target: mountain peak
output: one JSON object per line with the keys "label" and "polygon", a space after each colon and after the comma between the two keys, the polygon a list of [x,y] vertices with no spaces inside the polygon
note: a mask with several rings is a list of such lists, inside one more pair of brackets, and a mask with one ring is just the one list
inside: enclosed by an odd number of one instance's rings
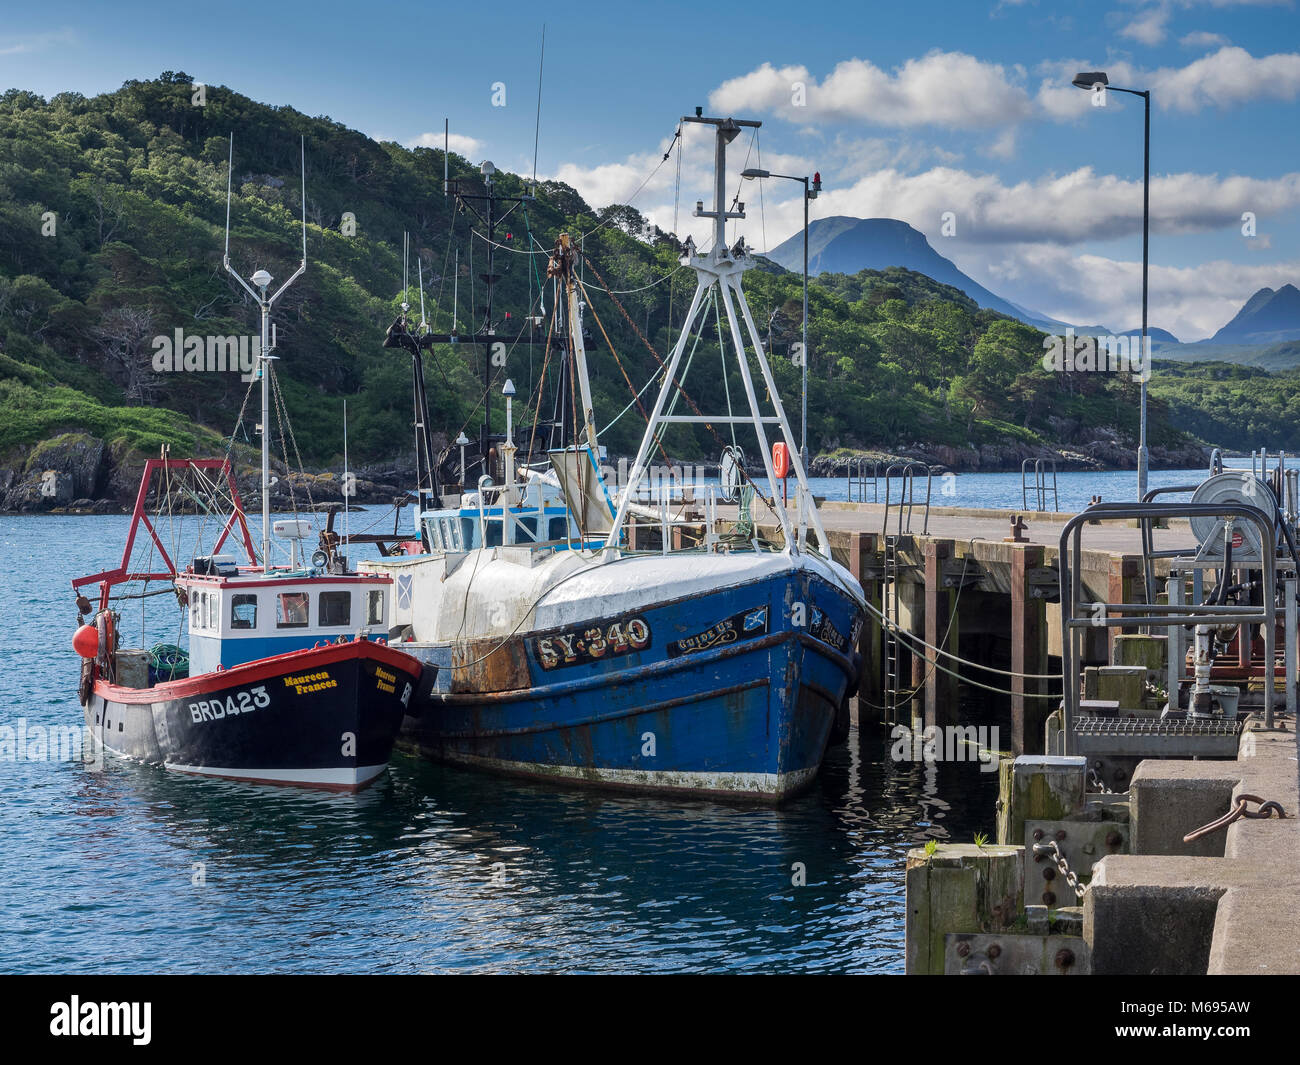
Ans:
{"label": "mountain peak", "polygon": [[1206,342],[1212,344],[1269,345],[1300,338],[1300,291],[1294,284],[1286,283],[1276,290],[1263,286],[1251,296],[1233,318]]}
{"label": "mountain peak", "polygon": [[[1027,312],[984,288],[936,251],[925,235],[907,222],[892,218],[857,218],[850,216],[832,216],[810,222],[808,237],[808,265],[810,274],[829,272],[854,274],[864,269],[883,270],[892,267],[906,268],[958,289],[982,307],[991,309],[1039,328],[1054,330],[1065,324],[1034,312]],[[799,232],[769,252],[768,257],[787,269],[801,271],[803,263],[803,233]]]}

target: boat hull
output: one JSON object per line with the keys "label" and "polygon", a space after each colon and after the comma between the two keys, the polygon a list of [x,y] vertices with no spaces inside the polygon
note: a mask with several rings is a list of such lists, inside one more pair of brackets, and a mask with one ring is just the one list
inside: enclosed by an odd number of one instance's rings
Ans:
{"label": "boat hull", "polygon": [[361,640],[288,653],[208,674],[137,690],[96,679],[85,707],[86,725],[105,749],[126,758],[184,773],[261,783],[340,791],[360,791],[386,769],[403,715],[419,686],[422,667],[417,660],[383,645]]}
{"label": "boat hull", "polygon": [[[627,615],[589,619],[566,629],[526,633],[504,641],[474,673],[453,663],[451,691],[434,691],[403,723],[403,741],[433,759],[516,775],[615,788],[742,797],[779,802],[807,787],[818,773],[839,708],[858,673],[857,641],[862,607],[840,587],[805,568],[712,592],[642,607]],[[526,669],[530,685],[484,692],[496,679]],[[476,690],[456,691],[456,675]]]}

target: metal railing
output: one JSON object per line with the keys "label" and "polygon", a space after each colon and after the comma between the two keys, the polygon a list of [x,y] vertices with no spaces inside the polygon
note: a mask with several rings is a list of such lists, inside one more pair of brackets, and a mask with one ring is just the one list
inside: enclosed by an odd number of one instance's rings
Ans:
{"label": "metal railing", "polygon": [[[916,470],[924,470],[926,478],[926,488],[923,506],[923,524],[922,535],[928,534],[928,520],[931,501],[932,485],[932,469],[925,464],[908,461],[903,463],[890,463],[885,470],[885,508],[881,533],[887,533],[891,500],[891,483],[895,470],[900,470],[900,497],[898,503],[897,534],[911,533],[912,512],[915,504],[915,492]],[[906,529],[903,520],[904,510],[906,510]]]}
{"label": "metal railing", "polygon": [[[1272,728],[1276,678],[1277,568],[1277,548],[1273,516],[1250,504],[1148,503],[1098,503],[1070,519],[1061,532],[1058,555],[1062,636],[1063,714],[1062,740],[1069,755],[1079,706],[1078,664],[1082,661],[1081,632],[1100,627],[1130,629],[1162,627],[1181,632],[1182,626],[1207,625],[1261,625],[1264,639],[1264,684],[1265,726]],[[1262,558],[1255,565],[1261,566],[1265,602],[1259,606],[1199,603],[1085,603],[1082,576],[1082,529],[1092,521],[1136,519],[1147,522],[1163,519],[1192,517],[1239,518],[1259,528]],[[1287,685],[1294,670],[1294,632],[1287,646]],[[1295,607],[1289,603],[1282,611],[1290,629],[1294,628]],[[1171,704],[1178,698],[1176,689],[1169,692]],[[1078,608],[1087,606],[1088,614],[1076,614]],[[1288,687],[1287,701],[1294,699],[1293,689]]]}
{"label": "metal railing", "polygon": [[[1030,509],[1029,503],[1031,486],[1027,478],[1029,464],[1033,462],[1034,479],[1032,487],[1036,500],[1035,511],[1042,512],[1046,510],[1046,503],[1049,492],[1052,498],[1054,512],[1059,512],[1059,500],[1057,484],[1057,468],[1055,459],[1032,459],[1026,458],[1021,463],[1022,485],[1022,507],[1026,510]],[[1049,469],[1045,462],[1050,464],[1051,483],[1049,488],[1047,480]]]}
{"label": "metal railing", "polygon": [[863,458],[849,460],[846,466],[848,502],[866,502],[867,471],[869,465],[871,469],[872,503],[879,502],[879,483],[880,463]]}

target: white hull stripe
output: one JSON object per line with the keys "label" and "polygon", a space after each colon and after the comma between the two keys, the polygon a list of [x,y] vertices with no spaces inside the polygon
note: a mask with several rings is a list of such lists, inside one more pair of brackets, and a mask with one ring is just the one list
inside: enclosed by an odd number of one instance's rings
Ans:
{"label": "white hull stripe", "polygon": [[636,787],[646,789],[664,789],[757,795],[783,796],[801,788],[816,776],[819,766],[785,773],[642,770],[555,765],[501,759],[442,750],[438,756],[447,762],[517,774]]}
{"label": "white hull stripe", "polygon": [[388,764],[350,768],[287,769],[253,768],[236,768],[184,765],[166,761],[165,769],[192,774],[294,784],[343,785],[358,785],[368,781],[381,774]]}

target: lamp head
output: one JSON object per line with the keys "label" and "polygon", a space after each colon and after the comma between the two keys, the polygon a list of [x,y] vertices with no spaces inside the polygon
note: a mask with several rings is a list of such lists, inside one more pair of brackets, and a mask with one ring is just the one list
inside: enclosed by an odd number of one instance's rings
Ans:
{"label": "lamp head", "polygon": [[770,177],[770,171],[759,169],[745,169],[741,175],[743,179],[760,179]]}
{"label": "lamp head", "polygon": [[1095,84],[1100,84],[1104,86],[1109,84],[1106,72],[1081,72],[1076,74],[1072,82],[1074,86],[1087,90],[1092,90]]}
{"label": "lamp head", "polygon": [[503,387],[502,394],[507,397],[513,397],[516,393],[515,387],[511,379],[507,379]]}
{"label": "lamp head", "polygon": [[261,289],[265,290],[272,282],[272,276],[265,269],[260,269],[253,274],[251,279],[254,285]]}
{"label": "lamp head", "polygon": [[455,444],[462,447],[467,445],[471,442],[462,430],[455,441]]}

